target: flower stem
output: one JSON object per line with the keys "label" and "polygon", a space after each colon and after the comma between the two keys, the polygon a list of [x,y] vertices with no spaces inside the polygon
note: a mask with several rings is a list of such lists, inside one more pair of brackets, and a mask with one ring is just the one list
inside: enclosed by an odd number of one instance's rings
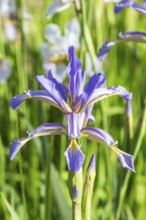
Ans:
{"label": "flower stem", "polygon": [[[132,141],[131,144],[135,149],[134,154],[134,160],[135,160],[137,156],[141,146],[143,139],[145,135],[145,131],[146,117],[146,104],[145,102],[144,107],[142,114],[140,118],[139,123],[137,127],[137,131],[136,131]],[[120,217],[122,206],[126,192],[128,185],[129,180],[131,175],[131,172],[127,172],[125,177],[122,189],[121,189],[119,202],[116,214],[116,218],[117,220],[121,218]]]}

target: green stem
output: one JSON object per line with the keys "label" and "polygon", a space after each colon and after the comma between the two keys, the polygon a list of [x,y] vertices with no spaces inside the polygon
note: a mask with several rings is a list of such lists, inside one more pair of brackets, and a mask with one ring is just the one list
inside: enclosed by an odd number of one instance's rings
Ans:
{"label": "green stem", "polygon": [[85,0],[81,0],[81,4],[82,18],[82,34],[84,37],[86,45],[87,48],[91,57],[92,63],[95,70],[96,70],[96,65],[94,59],[96,55],[95,52],[94,46],[90,32],[88,25],[87,20],[86,5]]}
{"label": "green stem", "polygon": [[[134,161],[135,160],[137,156],[141,146],[143,139],[145,135],[146,118],[146,104],[145,102],[144,108],[142,114],[140,118],[139,125],[137,128],[137,132],[136,132],[134,137],[132,141],[132,144],[133,148],[135,144],[135,149],[133,157],[134,157]],[[128,185],[129,180],[131,175],[131,172],[127,172],[125,178],[122,189],[121,189],[119,202],[116,214],[116,219],[118,220],[120,217],[122,206],[126,192]]]}
{"label": "green stem", "polygon": [[52,191],[51,176],[51,165],[53,153],[53,149],[52,144],[53,146],[54,137],[50,137],[51,140],[49,144],[49,155],[47,159],[46,175],[46,187],[45,191],[46,189],[45,196],[45,220],[49,220],[53,219],[51,218],[52,210],[51,212],[52,206]]}
{"label": "green stem", "polygon": [[19,167],[21,179],[21,185],[22,197],[24,208],[24,220],[27,220],[28,219],[27,210],[27,206],[25,193],[24,178],[22,164],[22,159],[20,155],[19,162]]}

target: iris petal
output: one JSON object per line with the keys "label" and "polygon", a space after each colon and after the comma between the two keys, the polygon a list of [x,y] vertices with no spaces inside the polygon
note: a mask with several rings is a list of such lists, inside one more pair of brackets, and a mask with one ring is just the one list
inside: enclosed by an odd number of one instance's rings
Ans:
{"label": "iris petal", "polygon": [[76,97],[78,97],[80,92],[81,92],[83,86],[84,80],[84,71],[80,71],[81,65],[80,61],[77,58],[74,51],[74,47],[70,46],[68,51],[70,62],[66,69],[69,75],[70,80],[69,81],[69,88],[72,102],[73,106],[76,100]]}
{"label": "iris petal", "polygon": [[49,4],[46,15],[46,16],[49,20],[53,15],[66,9],[71,6],[70,5],[71,3],[69,1],[64,3],[63,1],[57,0]]}
{"label": "iris petal", "polygon": [[146,43],[146,33],[144,32],[132,31],[134,32],[126,32],[125,34],[119,33],[119,37],[122,38],[121,42],[127,42],[131,41],[132,43],[132,41],[135,42],[141,42]]}
{"label": "iris petal", "polygon": [[[133,9],[139,12],[144,15],[146,15],[146,6],[145,5],[143,6],[139,4],[138,4],[135,2],[130,2],[129,6]],[[145,3],[145,2],[144,1],[144,3]]]}
{"label": "iris petal", "polygon": [[10,160],[13,160],[15,156],[21,148],[26,142],[30,140],[30,138],[22,138],[20,139],[15,140],[11,143],[10,148]]}
{"label": "iris petal", "polygon": [[63,88],[63,84],[62,86],[58,84],[57,80],[51,79],[50,80],[51,76],[49,79],[45,78],[43,75],[39,75],[38,74],[37,79],[39,82],[43,87],[49,95],[50,96],[51,96],[54,101],[62,108],[64,112],[70,112],[72,111],[66,102],[66,99],[64,95],[65,95],[61,88]]}
{"label": "iris petal", "polygon": [[106,57],[110,51],[113,46],[119,43],[128,42],[139,42],[146,43],[146,33],[142,32],[135,31],[131,32],[126,32],[125,34],[119,33],[119,37],[123,39],[119,40],[113,41],[109,41],[109,40],[104,43],[99,50],[98,56],[99,60],[103,61]]}
{"label": "iris petal", "polygon": [[118,13],[124,9],[129,6],[130,2],[129,4],[129,0],[124,0],[119,3],[115,5],[114,10],[115,13]]}
{"label": "iris petal", "polygon": [[117,144],[117,141],[114,141],[111,135],[107,133],[107,132],[103,130],[98,128],[86,127],[82,129],[81,132],[84,136],[85,135],[86,138],[99,142],[103,144],[105,144],[109,146],[110,147],[112,147]]}
{"label": "iris petal", "polygon": [[10,150],[10,159],[13,160],[15,156],[24,144],[28,141],[36,137],[48,135],[53,134],[53,135],[62,134],[66,134],[67,132],[67,128],[63,124],[57,123],[47,123],[45,124],[44,124],[40,126],[32,132],[28,132],[28,137],[23,138],[15,140],[11,143]]}
{"label": "iris petal", "polygon": [[114,95],[118,95],[125,99],[127,101],[131,100],[132,96],[132,93],[129,93],[124,87],[120,86],[116,87],[110,87],[98,89],[95,89],[94,92],[88,100],[89,101],[84,104],[86,105],[82,105],[79,103],[80,104],[76,106],[75,111],[78,112],[84,110],[89,106],[103,99]]}
{"label": "iris petal", "polygon": [[11,107],[15,110],[27,99],[37,99],[50,104],[58,108],[60,108],[60,107],[49,95],[45,90],[41,90],[33,91],[29,90],[28,92],[25,92],[21,94],[16,96],[10,100],[10,103]]}
{"label": "iris petal", "polygon": [[106,80],[106,78],[103,72],[100,73],[96,74],[95,74],[90,78],[85,87],[80,101],[76,106],[76,111],[79,107],[79,112],[82,108],[82,107],[86,105],[86,102],[87,104],[90,98],[94,93],[96,89],[102,87]]}
{"label": "iris petal", "polygon": [[73,149],[69,146],[65,152],[64,154],[65,154],[66,159],[68,167],[70,171],[75,172],[79,171],[82,166],[83,163],[85,158],[84,154],[82,152],[78,146],[75,150],[71,150]]}
{"label": "iris petal", "polygon": [[98,57],[100,61],[103,61],[109,52],[112,47],[116,44],[116,42],[107,40],[101,47],[99,50]]}
{"label": "iris petal", "polygon": [[123,167],[128,169],[132,171],[133,172],[135,172],[134,164],[133,160],[133,156],[120,150],[115,147],[113,149],[116,153],[117,154],[119,159],[122,166]]}

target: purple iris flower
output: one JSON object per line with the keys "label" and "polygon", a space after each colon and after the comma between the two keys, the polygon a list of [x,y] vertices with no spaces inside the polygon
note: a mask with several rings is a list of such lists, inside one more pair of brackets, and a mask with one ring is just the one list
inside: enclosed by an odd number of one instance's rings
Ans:
{"label": "purple iris flower", "polygon": [[144,0],[144,5],[141,5],[134,1],[126,0],[122,0],[122,1],[115,5],[114,9],[115,13],[118,13],[124,9],[128,7],[129,7],[134,10],[135,10],[140,13],[144,15],[146,15],[146,0]]}
{"label": "purple iris flower", "polygon": [[106,57],[110,51],[112,47],[119,43],[128,42],[133,42],[146,43],[146,33],[137,31],[130,31],[132,32],[127,32],[123,34],[121,33],[119,33],[119,36],[121,39],[113,41],[109,41],[109,40],[104,43],[99,50],[98,57],[100,61],[103,61]]}
{"label": "purple iris flower", "polygon": [[[115,87],[103,87],[106,80],[106,78],[103,72],[94,74],[84,86],[85,76],[85,71],[81,70],[81,62],[77,58],[74,51],[74,47],[70,46],[68,52],[70,61],[66,69],[68,73],[69,77],[69,83],[68,88],[53,77],[51,70],[48,72],[48,76],[47,78],[42,75],[39,75],[36,77],[38,81],[42,86],[44,90],[31,91],[25,92],[12,98],[10,102],[11,105],[14,110],[18,108],[26,99],[37,99],[52,105],[58,108],[62,111],[64,115],[66,120],[66,124],[64,125],[60,123],[47,123],[40,126],[33,131],[28,133],[27,137],[15,140],[11,143],[10,154],[10,159],[12,160],[23,145],[28,141],[34,138],[39,136],[50,135],[67,135],[70,140],[70,143],[64,154],[65,154],[66,159],[69,170],[73,172],[80,170],[84,161],[85,156],[81,150],[81,145],[78,144],[78,138],[84,137],[99,142],[108,146],[117,154],[119,159],[122,166],[134,172],[133,157],[129,154],[123,152],[115,147],[117,143],[107,132],[101,129],[97,128],[88,127],[87,123],[89,119],[95,120],[91,114],[94,103],[110,96],[119,95],[127,101],[131,101],[132,95],[126,89],[121,86]],[[70,106],[67,102],[67,100],[71,100]],[[70,99],[66,98],[70,95]]]}

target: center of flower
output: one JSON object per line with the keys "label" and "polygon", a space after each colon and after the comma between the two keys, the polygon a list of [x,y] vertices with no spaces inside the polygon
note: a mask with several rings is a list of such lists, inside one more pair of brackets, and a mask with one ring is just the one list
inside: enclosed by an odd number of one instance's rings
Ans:
{"label": "center of flower", "polygon": [[78,147],[78,143],[77,143],[75,138],[71,139],[70,147],[72,148],[72,151],[75,151]]}

